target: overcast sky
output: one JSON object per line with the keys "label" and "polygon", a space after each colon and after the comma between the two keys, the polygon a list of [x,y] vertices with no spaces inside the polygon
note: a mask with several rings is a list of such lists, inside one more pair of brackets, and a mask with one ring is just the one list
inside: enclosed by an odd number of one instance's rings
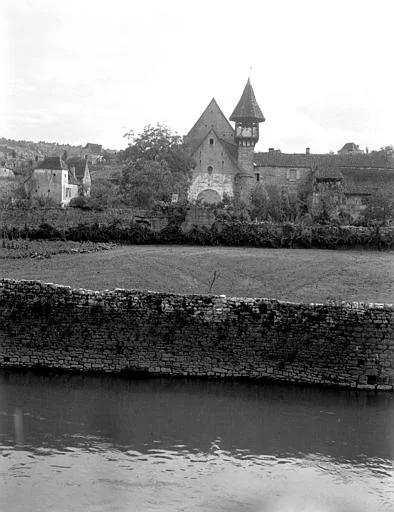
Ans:
{"label": "overcast sky", "polygon": [[393,0],[331,0],[237,0],[218,1],[156,0],[143,1],[123,0],[1,0],[0,5],[0,136],[17,139],[55,141],[75,144],[100,143],[109,148],[125,147],[124,133],[130,129],[138,132],[146,125],[161,122],[183,135],[190,129],[213,96],[226,115],[230,115],[240,96],[252,65],[251,78],[255,93],[266,120],[260,131],[259,151],[274,147],[289,152],[303,152],[308,145],[313,152],[337,151],[345,142],[354,142],[372,149],[394,143],[394,63]]}

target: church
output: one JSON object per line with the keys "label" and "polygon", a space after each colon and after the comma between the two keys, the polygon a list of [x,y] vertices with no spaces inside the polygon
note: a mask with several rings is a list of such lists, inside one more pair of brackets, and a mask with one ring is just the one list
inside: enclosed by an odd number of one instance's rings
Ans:
{"label": "church", "polygon": [[228,120],[213,97],[195,124],[184,138],[184,142],[193,160],[192,179],[188,194],[189,202],[199,201],[211,204],[219,203],[226,196],[232,199],[236,194],[244,203],[249,203],[250,193],[259,181],[264,187],[274,186],[290,194],[309,187],[313,196],[313,203],[317,204],[322,193],[328,190],[335,196],[337,204],[353,217],[357,217],[365,206],[366,198],[377,192],[389,193],[394,197],[394,155],[392,151],[373,151],[369,153],[354,150],[355,144],[349,142],[336,154],[313,154],[308,147],[301,153],[286,154],[271,147],[268,152],[255,152],[255,146],[259,139],[260,125],[266,121],[257,100],[249,77],[234,111]]}

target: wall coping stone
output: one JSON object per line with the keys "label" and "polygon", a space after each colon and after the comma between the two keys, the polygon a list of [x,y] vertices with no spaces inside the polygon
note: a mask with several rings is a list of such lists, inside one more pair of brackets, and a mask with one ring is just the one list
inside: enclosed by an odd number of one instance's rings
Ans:
{"label": "wall coping stone", "polygon": [[328,301],[324,303],[309,303],[286,301],[275,298],[259,297],[244,297],[209,294],[187,294],[168,292],[163,292],[145,289],[121,288],[99,290],[95,290],[82,288],[74,288],[70,286],[38,280],[31,280],[23,279],[19,280],[7,278],[2,278],[0,281],[0,287],[5,287],[9,284],[25,283],[29,285],[36,286],[40,289],[47,288],[61,289],[65,292],[83,295],[93,295],[97,297],[111,296],[116,297],[123,294],[132,295],[153,295],[165,297],[184,298],[186,297],[195,299],[202,298],[221,303],[248,303],[252,304],[256,302],[265,303],[271,303],[286,306],[298,306],[324,308],[330,307],[335,309],[339,308],[348,309],[354,309],[362,311],[371,309],[380,310],[387,310],[394,311],[394,304],[388,303],[383,303],[340,301]]}

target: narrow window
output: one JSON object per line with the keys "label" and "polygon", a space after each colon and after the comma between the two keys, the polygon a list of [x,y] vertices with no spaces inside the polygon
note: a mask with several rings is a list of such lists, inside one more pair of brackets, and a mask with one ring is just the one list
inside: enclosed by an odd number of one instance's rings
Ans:
{"label": "narrow window", "polygon": [[261,181],[260,180],[260,173],[255,173],[256,181],[257,182]]}
{"label": "narrow window", "polygon": [[212,138],[209,139],[209,144],[212,145],[214,144],[214,139]]}
{"label": "narrow window", "polygon": [[213,167],[212,166],[208,166],[207,171],[209,175],[212,175],[213,171]]}

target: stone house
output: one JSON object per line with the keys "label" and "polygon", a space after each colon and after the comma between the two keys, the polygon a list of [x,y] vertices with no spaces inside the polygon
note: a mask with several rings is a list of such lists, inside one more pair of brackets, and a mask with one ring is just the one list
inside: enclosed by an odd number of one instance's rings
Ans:
{"label": "stone house", "polygon": [[292,195],[307,190],[312,196],[312,205],[316,208],[324,194],[331,193],[338,210],[346,211],[355,219],[365,207],[365,201],[367,197],[378,192],[394,195],[394,157],[392,152],[384,151],[364,153],[353,143],[347,143],[336,154],[313,154],[308,147],[304,153],[289,154],[270,148],[268,152],[255,152],[254,147],[259,139],[259,124],[266,121],[256,100],[249,78],[240,99],[230,118],[236,124],[234,129],[213,98],[184,139],[185,145],[194,162],[191,184],[188,193],[189,200],[193,202],[198,200],[208,203],[218,203],[226,196],[233,197],[237,195],[247,203],[252,189],[260,182],[267,190],[271,185]]}
{"label": "stone house", "polygon": [[83,149],[82,148],[81,153],[80,155],[83,160],[86,156],[89,164],[94,165],[103,160],[102,151],[102,145],[98,144],[91,143],[87,143]]}
{"label": "stone house", "polygon": [[47,157],[34,168],[29,178],[25,184],[28,194],[33,198],[40,198],[51,199],[57,204],[63,206],[67,206],[74,197],[78,197],[79,193],[79,187],[78,183],[61,157],[56,156],[54,157]]}

